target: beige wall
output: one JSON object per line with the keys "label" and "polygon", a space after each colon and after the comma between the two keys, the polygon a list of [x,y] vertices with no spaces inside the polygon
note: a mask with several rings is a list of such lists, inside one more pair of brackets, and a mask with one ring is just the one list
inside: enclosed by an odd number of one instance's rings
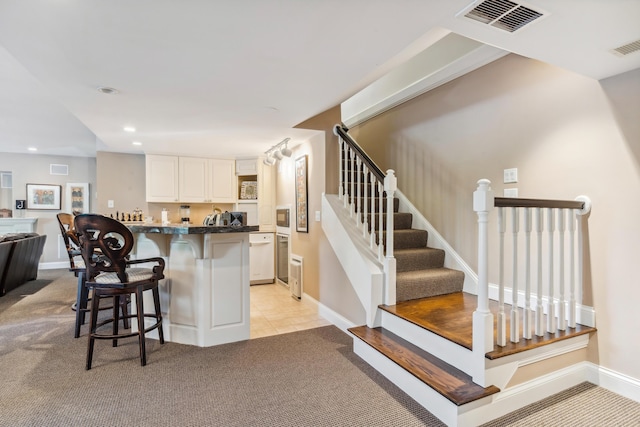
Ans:
{"label": "beige wall", "polygon": [[[321,211],[321,202],[322,192],[336,195],[338,183],[338,140],[332,131],[333,127],[341,122],[339,106],[328,110],[296,126],[305,129],[312,129],[322,131],[318,136],[296,148],[292,160],[301,154],[308,154],[310,160],[309,181],[310,204],[309,209],[310,221],[310,231],[308,235],[297,233],[292,228],[293,254],[305,253],[305,292],[324,305],[354,324],[364,324],[366,320],[365,312],[334,252],[321,229],[321,222],[315,222],[315,211]],[[277,176],[277,186],[278,204],[291,204],[295,209],[293,189],[293,165],[289,169],[279,170]]]}
{"label": "beige wall", "polygon": [[[586,231],[588,264],[585,271],[587,294],[592,295],[597,315],[598,336],[591,348],[590,359],[594,362],[640,380],[640,366],[636,361],[639,353],[640,331],[631,325],[637,324],[635,304],[640,300],[640,287],[634,267],[639,255],[640,228],[637,213],[640,209],[640,132],[637,118],[640,111],[640,69],[599,82],[532,60],[513,55],[508,56],[408,102],[352,130],[351,134],[383,169],[390,168],[397,170],[399,187],[463,258],[475,269],[477,264],[476,219],[472,209],[471,195],[479,178],[490,178],[495,194],[501,195],[505,187],[517,187],[521,198],[573,199],[582,194],[589,196],[594,204]],[[519,180],[517,185],[502,185],[503,168],[518,168]],[[492,259],[490,266],[497,266],[497,260]]]}
{"label": "beige wall", "polygon": [[[60,233],[56,216],[59,212],[64,211],[67,198],[66,189],[66,183],[89,183],[91,195],[90,209],[95,211],[96,203],[96,159],[92,158],[25,154],[0,153],[0,170],[12,172],[13,190],[11,205],[15,206],[15,199],[26,199],[26,183],[61,185],[62,189],[61,202],[62,206],[61,211],[47,210],[25,210],[25,216],[38,218],[37,233],[48,236],[41,261],[45,263],[58,262],[69,262],[62,242],[57,239]],[[50,164],[57,164],[68,165],[68,175],[50,175]]]}

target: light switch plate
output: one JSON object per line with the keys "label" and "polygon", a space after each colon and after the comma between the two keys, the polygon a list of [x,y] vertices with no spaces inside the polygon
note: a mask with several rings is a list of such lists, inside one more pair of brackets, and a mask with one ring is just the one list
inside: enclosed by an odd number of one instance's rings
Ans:
{"label": "light switch plate", "polygon": [[315,221],[318,222],[321,220],[321,212],[319,211],[315,211]]}
{"label": "light switch plate", "polygon": [[108,208],[114,208],[114,200],[108,200],[107,205],[108,203]]}
{"label": "light switch plate", "polygon": [[509,169],[504,169],[504,182],[505,184],[512,183],[517,183],[518,181],[518,172],[517,168],[511,168]]}
{"label": "light switch plate", "polygon": [[516,188],[508,188],[504,189],[504,197],[517,198],[518,196],[518,189]]}

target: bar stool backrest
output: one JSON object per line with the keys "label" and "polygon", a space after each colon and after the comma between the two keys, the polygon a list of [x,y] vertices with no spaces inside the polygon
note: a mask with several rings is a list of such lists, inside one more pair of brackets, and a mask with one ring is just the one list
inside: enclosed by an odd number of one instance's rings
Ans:
{"label": "bar stool backrest", "polygon": [[130,230],[120,222],[111,218],[95,214],[82,214],[75,217],[75,228],[80,240],[82,255],[87,268],[87,281],[92,282],[97,275],[103,272],[115,272],[122,283],[128,282],[126,270],[127,258],[133,247],[134,239]]}

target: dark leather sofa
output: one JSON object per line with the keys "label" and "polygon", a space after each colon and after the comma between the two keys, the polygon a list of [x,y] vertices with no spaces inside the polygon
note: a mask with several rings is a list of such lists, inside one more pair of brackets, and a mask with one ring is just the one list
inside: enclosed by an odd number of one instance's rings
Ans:
{"label": "dark leather sofa", "polygon": [[0,296],[4,296],[9,291],[29,281],[37,278],[39,260],[43,252],[44,245],[46,240],[46,235],[39,235],[35,233],[17,233],[0,236]]}

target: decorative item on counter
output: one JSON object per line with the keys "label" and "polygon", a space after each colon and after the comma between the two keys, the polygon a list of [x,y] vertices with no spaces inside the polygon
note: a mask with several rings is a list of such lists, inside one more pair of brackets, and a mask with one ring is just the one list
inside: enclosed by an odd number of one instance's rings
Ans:
{"label": "decorative item on counter", "polygon": [[188,225],[190,222],[190,206],[188,205],[181,205],[180,208],[180,214],[181,220],[183,225]]}
{"label": "decorative item on counter", "polygon": [[227,211],[225,211],[225,212],[221,214],[221,220],[219,225],[226,226],[227,226],[230,224],[231,216],[229,212]]}
{"label": "decorative item on counter", "polygon": [[165,208],[163,208],[161,214],[161,221],[162,225],[169,225],[170,223],[168,219],[168,210]]}
{"label": "decorative item on counter", "polygon": [[229,225],[232,226],[242,226],[247,224],[247,213],[245,212],[231,212],[230,215],[230,221]]}
{"label": "decorative item on counter", "polygon": [[203,220],[203,225],[208,226],[215,226],[220,225],[222,211],[217,207],[213,205],[213,212],[205,217],[204,222]]}

